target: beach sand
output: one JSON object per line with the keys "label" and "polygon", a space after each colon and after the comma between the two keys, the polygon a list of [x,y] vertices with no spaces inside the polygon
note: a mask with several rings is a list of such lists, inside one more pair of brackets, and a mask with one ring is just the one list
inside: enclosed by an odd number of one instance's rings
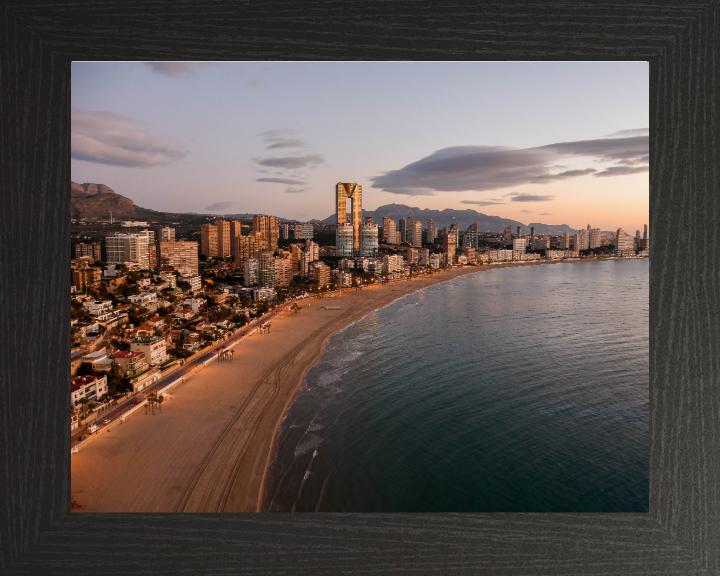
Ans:
{"label": "beach sand", "polygon": [[[318,359],[325,341],[334,333],[372,311],[421,288],[485,269],[558,263],[554,262],[496,264],[492,266],[457,268],[412,280],[343,291],[342,295],[302,301],[300,313],[284,312],[271,322],[269,334],[253,334],[235,345],[233,362],[213,362],[183,383],[172,389],[173,396],[153,415],[142,410],[97,438],[71,457],[71,487],[73,498],[84,507],[73,512],[247,512],[264,511],[263,480],[272,455],[277,428],[286,409],[303,383],[305,373]],[[327,306],[340,309],[320,310]]]}

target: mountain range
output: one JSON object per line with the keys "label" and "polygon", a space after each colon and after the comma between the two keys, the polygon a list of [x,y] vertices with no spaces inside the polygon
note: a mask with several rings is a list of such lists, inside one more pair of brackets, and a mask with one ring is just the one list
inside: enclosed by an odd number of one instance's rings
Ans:
{"label": "mountain range", "polygon": [[[428,219],[432,218],[436,227],[440,229],[453,223],[457,223],[461,231],[466,230],[473,222],[477,221],[479,232],[502,232],[506,226],[510,226],[514,233],[519,225],[525,233],[530,233],[530,227],[535,227],[537,234],[560,235],[564,233],[573,234],[577,233],[577,229],[572,228],[566,224],[555,225],[540,223],[532,223],[526,224],[510,219],[487,215],[471,209],[460,210],[452,209],[438,210],[422,209],[402,204],[389,204],[379,207],[373,211],[362,210],[363,219],[370,216],[376,224],[382,225],[382,217],[388,217],[396,221],[401,218],[406,218],[410,216],[421,221],[424,228],[428,226]],[[310,220],[314,223],[335,223],[335,214],[323,220]]]}
{"label": "mountain range", "polygon": [[[136,206],[133,201],[115,192],[104,184],[85,183],[80,184],[71,181],[71,215],[72,219],[93,218],[109,219],[111,211],[115,220],[148,221],[162,223],[182,221],[204,222],[210,217],[217,216],[228,218],[252,218],[253,214],[229,214],[219,215],[188,213],[172,213],[160,212]],[[460,210],[452,209],[438,210],[422,209],[402,204],[387,204],[372,211],[362,210],[362,217],[372,217],[375,223],[382,225],[382,217],[388,217],[396,221],[410,216],[422,222],[424,228],[431,217],[434,221],[435,225],[439,230],[456,222],[461,230],[465,230],[477,220],[479,232],[502,232],[507,225],[515,231],[518,226],[522,227],[524,232],[529,233],[532,226],[538,234],[560,235],[564,233],[574,234],[578,231],[566,224],[556,225],[540,223],[525,224],[521,222],[496,216],[490,216],[471,209]],[[310,220],[311,223],[335,224],[335,214],[321,220]]]}

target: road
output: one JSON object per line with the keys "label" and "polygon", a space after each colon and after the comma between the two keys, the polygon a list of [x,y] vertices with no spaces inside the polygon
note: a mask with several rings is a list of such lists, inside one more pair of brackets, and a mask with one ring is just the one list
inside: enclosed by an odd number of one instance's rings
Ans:
{"label": "road", "polygon": [[[94,434],[98,434],[106,428],[117,423],[121,415],[128,411],[137,404],[136,400],[142,402],[149,393],[156,392],[171,383],[191,372],[197,367],[224,348],[236,342],[253,330],[274,318],[294,302],[301,299],[294,299],[286,302],[271,313],[256,319],[238,330],[229,337],[219,341],[199,354],[194,355],[189,359],[178,369],[173,369],[162,376],[159,380],[107,410],[97,414],[95,421],[86,420],[86,424],[73,431],[71,438],[71,448],[82,443],[77,439],[81,436],[91,436],[87,432],[86,427],[93,423],[97,424],[99,430]],[[103,424],[107,420],[111,421],[107,424]]]}

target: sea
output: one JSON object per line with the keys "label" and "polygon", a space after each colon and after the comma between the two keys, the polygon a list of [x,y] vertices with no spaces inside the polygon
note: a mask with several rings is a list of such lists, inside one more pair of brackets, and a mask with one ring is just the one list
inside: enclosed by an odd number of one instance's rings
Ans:
{"label": "sea", "polygon": [[283,512],[649,512],[649,260],[629,259],[490,269],[430,286],[374,311],[331,337],[284,417],[278,431],[277,448],[268,471],[266,510]]}

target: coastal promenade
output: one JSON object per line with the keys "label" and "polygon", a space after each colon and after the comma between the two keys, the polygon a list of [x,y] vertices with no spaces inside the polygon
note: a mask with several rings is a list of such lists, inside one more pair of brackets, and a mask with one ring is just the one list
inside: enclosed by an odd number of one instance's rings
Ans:
{"label": "coastal promenade", "polygon": [[[302,384],[305,372],[317,360],[328,337],[366,314],[416,290],[466,274],[499,267],[546,265],[562,261],[533,263],[513,263],[457,268],[409,280],[365,287],[361,290],[347,289],[331,298],[299,300],[300,313],[281,311],[272,319],[269,333],[255,333],[235,345],[233,362],[214,362],[174,387],[174,396],[152,415],[140,410],[132,417],[103,434],[72,456],[72,496],[84,507],[74,512],[238,512],[262,511],[264,476],[272,454],[277,428],[287,407]],[[180,377],[176,372],[169,379],[176,380]]]}

